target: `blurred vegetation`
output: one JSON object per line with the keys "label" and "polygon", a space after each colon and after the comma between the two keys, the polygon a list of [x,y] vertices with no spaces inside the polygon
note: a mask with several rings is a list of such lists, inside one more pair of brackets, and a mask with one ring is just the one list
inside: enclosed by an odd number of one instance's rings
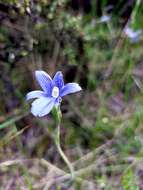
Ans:
{"label": "blurred vegetation", "polygon": [[[113,189],[134,190],[143,189],[143,169],[142,167],[143,145],[143,53],[142,49],[143,43],[143,2],[140,0],[115,1],[111,0],[51,0],[0,0],[0,112],[0,190],[31,189],[43,189],[49,183],[49,189],[85,189],[98,190],[102,189],[109,190]],[[46,70],[52,76],[56,71],[60,70],[64,73],[65,82],[77,81],[82,86],[83,91],[73,96],[68,96],[64,98],[61,108],[63,113],[63,117],[61,134],[62,140],[61,144],[65,152],[73,164],[78,177],[82,179],[80,183],[76,183],[72,185],[56,181],[56,175],[68,170],[58,154],[55,146],[51,137],[51,133],[55,127],[51,115],[41,119],[33,117],[30,113],[30,108],[25,99],[26,92],[39,88],[35,81],[34,70]],[[125,32],[125,27],[129,27],[135,31],[141,30],[141,34],[134,40]]]}

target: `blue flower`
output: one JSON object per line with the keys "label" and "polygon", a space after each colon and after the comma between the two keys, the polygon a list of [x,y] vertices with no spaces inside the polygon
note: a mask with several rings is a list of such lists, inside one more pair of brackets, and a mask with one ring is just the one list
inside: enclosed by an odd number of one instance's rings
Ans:
{"label": "blue flower", "polygon": [[100,22],[101,23],[105,23],[110,21],[111,17],[107,15],[103,15],[102,17],[101,15]]}
{"label": "blue flower", "polygon": [[128,26],[126,26],[124,30],[125,33],[128,37],[132,43],[134,43],[138,42],[142,33],[142,30],[139,29],[135,31],[136,30],[134,30]]}
{"label": "blue flower", "polygon": [[61,102],[63,96],[80,91],[81,89],[81,87],[76,83],[70,83],[64,84],[62,72],[58,71],[55,75],[53,79],[45,72],[43,71],[35,71],[35,75],[37,80],[43,91],[38,90],[29,92],[26,96],[27,101],[28,100],[36,98],[36,100],[34,100],[32,104],[31,111],[34,116],[38,116],[41,117],[46,115],[51,111],[54,106],[59,106]]}

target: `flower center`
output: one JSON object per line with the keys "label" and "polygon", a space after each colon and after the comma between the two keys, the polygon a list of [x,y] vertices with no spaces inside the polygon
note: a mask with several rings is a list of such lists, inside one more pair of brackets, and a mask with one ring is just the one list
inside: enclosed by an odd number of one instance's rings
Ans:
{"label": "flower center", "polygon": [[54,87],[52,91],[52,97],[57,98],[59,95],[59,88],[58,87]]}

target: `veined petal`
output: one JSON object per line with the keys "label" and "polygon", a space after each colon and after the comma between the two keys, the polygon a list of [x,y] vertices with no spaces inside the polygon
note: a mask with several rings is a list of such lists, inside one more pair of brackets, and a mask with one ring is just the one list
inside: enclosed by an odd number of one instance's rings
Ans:
{"label": "veined petal", "polygon": [[42,110],[38,115],[40,117],[42,117],[50,113],[50,112],[55,104],[55,99],[51,99],[51,100]]}
{"label": "veined petal", "polygon": [[39,116],[39,115],[43,110],[45,107],[46,106],[49,104],[52,99],[53,98],[41,97],[40,98],[35,100],[32,104],[32,106],[31,111],[34,116]]}
{"label": "veined petal", "polygon": [[53,80],[58,88],[60,89],[64,86],[63,75],[61,71],[58,71],[55,75],[53,79]]}
{"label": "veined petal", "polygon": [[66,84],[62,90],[60,96],[61,94],[61,97],[66,95],[69,94],[77,92],[83,89],[76,83],[69,83],[67,84]]}
{"label": "veined petal", "polygon": [[34,98],[38,98],[42,97],[46,95],[45,92],[36,90],[37,91],[32,91],[28,93],[27,92],[26,99],[27,100],[29,100]]}
{"label": "veined petal", "polygon": [[51,78],[46,72],[42,71],[35,71],[35,75],[38,82],[43,90],[49,95],[51,94],[52,79]]}

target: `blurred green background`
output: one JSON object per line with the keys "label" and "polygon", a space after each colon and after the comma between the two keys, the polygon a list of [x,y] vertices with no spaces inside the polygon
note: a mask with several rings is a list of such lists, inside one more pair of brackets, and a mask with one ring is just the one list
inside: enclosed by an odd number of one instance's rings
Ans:
{"label": "blurred green background", "polygon": [[[143,169],[142,165],[143,147],[143,4],[142,0],[52,0],[0,0],[0,190],[45,189],[48,182],[50,184],[47,189],[60,189],[115,190],[143,190]],[[61,145],[65,153],[69,158],[77,172],[77,176],[81,178],[81,182],[67,185],[64,181],[56,182],[56,176],[59,168],[64,171],[68,172],[68,169],[58,153],[52,139],[51,134],[55,128],[52,115],[42,118],[36,118],[31,115],[30,110],[30,105],[26,101],[25,96],[27,92],[40,88],[35,80],[34,70],[44,70],[52,76],[59,70],[63,72],[65,82],[78,82],[83,89],[82,92],[65,97],[62,103],[61,107],[63,115],[61,130]]]}

